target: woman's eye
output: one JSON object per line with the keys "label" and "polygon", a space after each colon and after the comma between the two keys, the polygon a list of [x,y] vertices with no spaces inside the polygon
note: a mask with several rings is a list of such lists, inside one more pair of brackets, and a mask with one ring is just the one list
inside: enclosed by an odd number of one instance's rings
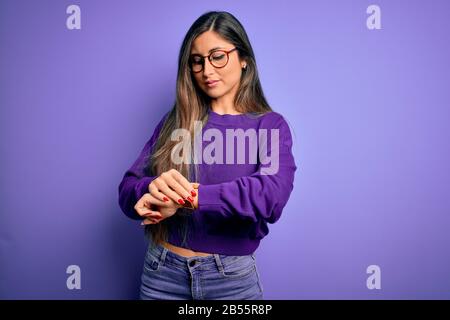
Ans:
{"label": "woman's eye", "polygon": [[212,58],[215,60],[219,60],[223,59],[225,55],[221,54],[222,55],[213,56]]}

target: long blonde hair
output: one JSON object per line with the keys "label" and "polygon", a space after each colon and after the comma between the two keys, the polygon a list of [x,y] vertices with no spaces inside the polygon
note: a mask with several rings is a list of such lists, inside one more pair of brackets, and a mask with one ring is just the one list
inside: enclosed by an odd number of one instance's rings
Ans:
{"label": "long blonde hair", "polygon": [[[189,29],[184,39],[179,53],[178,64],[178,70],[176,86],[176,100],[165,121],[161,130],[153,152],[149,159],[146,170],[149,175],[157,176],[166,171],[173,168],[177,170],[192,182],[196,182],[198,178],[198,166],[185,163],[176,164],[171,161],[171,151],[178,142],[171,140],[171,135],[174,129],[187,129],[190,133],[193,142],[194,132],[194,121],[201,121],[206,124],[211,98],[200,89],[189,67],[189,60],[192,44],[197,37],[207,31],[213,31],[235,46],[241,59],[245,59],[247,67],[243,70],[239,88],[234,100],[235,107],[238,112],[247,113],[262,114],[272,111],[264,96],[258,74],[254,53],[247,35],[241,23],[231,13],[220,11],[210,11],[200,16]],[[167,218],[157,224],[147,225],[145,229],[147,235],[151,235],[153,242],[168,241]],[[178,213],[169,219],[178,219],[179,230],[184,242],[186,241],[189,220],[190,215],[183,209],[179,209]]]}

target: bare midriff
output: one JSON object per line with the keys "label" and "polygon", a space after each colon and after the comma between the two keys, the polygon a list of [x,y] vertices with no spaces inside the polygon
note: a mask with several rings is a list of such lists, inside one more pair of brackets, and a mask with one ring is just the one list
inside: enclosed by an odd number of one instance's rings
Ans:
{"label": "bare midriff", "polygon": [[184,248],[173,245],[168,242],[164,241],[161,241],[159,244],[163,246],[169,250],[181,256],[188,257],[203,256],[207,256],[212,255],[209,253],[199,252],[193,251],[189,249]]}

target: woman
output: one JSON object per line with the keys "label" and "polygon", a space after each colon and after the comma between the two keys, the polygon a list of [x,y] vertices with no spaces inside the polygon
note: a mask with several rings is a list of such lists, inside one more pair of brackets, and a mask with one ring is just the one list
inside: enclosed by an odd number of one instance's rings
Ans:
{"label": "woman", "polygon": [[289,128],[283,117],[271,109],[264,96],[258,76],[255,57],[244,28],[234,16],[226,12],[207,12],[197,19],[186,34],[179,55],[175,105],[161,120],[133,166],[126,172],[119,187],[119,203],[125,214],[134,219],[140,219],[150,240],[144,263],[140,293],[140,299],[263,299],[263,289],[256,266],[255,251],[261,240],[269,232],[267,224],[277,221],[291,193],[296,166],[291,152],[292,140]]}

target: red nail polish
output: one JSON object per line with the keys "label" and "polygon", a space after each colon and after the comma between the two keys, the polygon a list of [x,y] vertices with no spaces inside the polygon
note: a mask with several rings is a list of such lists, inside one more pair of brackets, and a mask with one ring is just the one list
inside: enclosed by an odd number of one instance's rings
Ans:
{"label": "red nail polish", "polygon": [[194,202],[193,198],[189,196],[188,195],[187,200],[190,201],[192,204]]}
{"label": "red nail polish", "polygon": [[196,195],[197,195],[195,191],[193,190],[192,189],[191,194],[194,198]]}
{"label": "red nail polish", "polygon": [[163,200],[167,202],[168,201],[170,200],[166,197],[163,197]]}
{"label": "red nail polish", "polygon": [[180,205],[184,205],[184,201],[181,199],[179,199],[178,202]]}

